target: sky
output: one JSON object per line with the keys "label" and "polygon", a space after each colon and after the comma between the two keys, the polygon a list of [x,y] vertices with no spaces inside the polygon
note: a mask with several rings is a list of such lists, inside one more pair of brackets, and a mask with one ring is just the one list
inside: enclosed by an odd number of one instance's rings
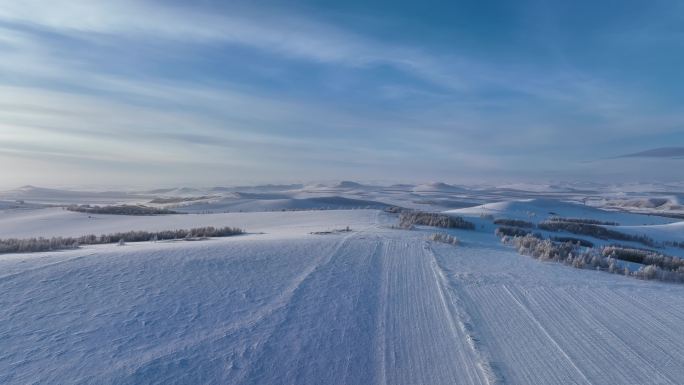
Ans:
{"label": "sky", "polygon": [[389,1],[198,1],[0,0],[0,188],[24,185],[218,185],[329,180],[487,182],[561,180],[623,181],[684,180],[684,2],[677,0],[633,0]]}

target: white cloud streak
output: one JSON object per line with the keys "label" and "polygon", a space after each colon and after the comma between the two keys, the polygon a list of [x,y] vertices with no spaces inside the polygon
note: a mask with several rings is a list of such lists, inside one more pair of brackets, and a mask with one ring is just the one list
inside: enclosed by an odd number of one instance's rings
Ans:
{"label": "white cloud streak", "polygon": [[[306,167],[320,171],[333,162],[384,170],[405,162],[415,162],[417,169],[428,169],[437,162],[461,171],[469,167],[478,173],[506,166],[498,151],[523,151],[556,143],[579,144],[587,139],[576,133],[594,130],[595,140],[607,141],[616,134],[640,134],[647,123],[650,130],[668,132],[684,122],[680,114],[636,114],[640,100],[622,89],[578,72],[567,71],[532,74],[502,69],[493,64],[429,52],[415,46],[388,44],[341,28],[278,11],[255,13],[243,9],[230,14],[212,14],[204,11],[138,1],[104,1],[92,0],[48,1],[27,0],[0,2],[0,46],[5,48],[0,65],[0,132],[5,157],[21,152],[25,156],[63,158],[68,155],[107,162],[125,157],[132,163],[242,167],[245,172],[259,173],[266,178]],[[122,44],[139,40],[201,45],[224,44],[243,46],[285,59],[361,69],[385,64],[446,91],[446,96],[434,97],[435,103],[422,110],[360,113],[309,100],[215,86],[200,85],[150,78],[132,79],[100,71],[85,58],[60,52],[40,33],[61,35],[92,42],[115,40]],[[554,108],[596,120],[589,128],[573,127],[554,118]],[[498,89],[526,96],[524,101],[497,101],[478,94],[482,89]],[[392,95],[400,100],[404,95],[432,99],[430,92],[406,85]],[[551,111],[534,111],[540,101]]]}

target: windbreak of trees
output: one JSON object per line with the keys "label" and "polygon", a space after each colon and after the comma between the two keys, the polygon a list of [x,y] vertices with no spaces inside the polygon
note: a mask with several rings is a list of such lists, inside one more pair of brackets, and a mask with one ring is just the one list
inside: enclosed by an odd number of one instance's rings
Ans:
{"label": "windbreak of trees", "polygon": [[[503,225],[496,230],[497,236],[524,236],[532,232],[523,229],[528,228],[537,228],[548,231],[555,232],[564,231],[580,235],[584,235],[602,239],[608,239],[637,242],[650,247],[668,246],[675,247],[684,248],[684,242],[668,241],[659,243],[645,235],[634,235],[603,227],[604,226],[619,226],[618,222],[604,221],[586,218],[568,218],[555,216],[539,223],[536,227],[534,223],[521,220],[502,218],[494,220],[494,224]],[[560,242],[573,242],[585,247],[593,247],[593,243],[583,239],[571,237],[559,236],[550,239]]]}
{"label": "windbreak of trees", "polygon": [[32,238],[20,239],[12,238],[0,240],[0,254],[9,253],[16,253],[35,252],[57,250],[78,248],[79,243],[73,238],[52,237],[54,238]]}
{"label": "windbreak of trees", "polygon": [[602,239],[613,239],[617,240],[638,242],[648,246],[655,247],[656,243],[654,240],[644,235],[633,235],[620,232],[615,230],[609,229],[594,224],[571,222],[550,220],[539,223],[538,227],[541,229],[554,232],[561,231],[566,231],[571,233],[590,236]]}
{"label": "windbreak of trees", "polygon": [[69,205],[66,209],[70,211],[94,214],[130,215],[136,216],[157,215],[180,214],[179,212],[174,211],[162,208],[158,208],[139,205],[119,205],[101,206],[79,205]]}
{"label": "windbreak of trees", "polygon": [[675,247],[681,248],[684,249],[684,242],[670,241],[666,241],[662,243],[664,246]]}
{"label": "windbreak of trees", "polygon": [[626,261],[647,265],[654,265],[665,270],[672,271],[679,271],[684,272],[684,260],[677,257],[664,255],[653,251],[615,246],[607,246],[602,249],[602,255],[607,256]]}
{"label": "windbreak of trees", "polygon": [[121,232],[97,236],[95,235],[88,235],[77,237],[28,238],[24,239],[8,238],[10,239],[0,239],[0,253],[17,253],[51,251],[77,248],[81,245],[89,245],[132,242],[183,239],[197,239],[213,237],[223,237],[243,234],[244,230],[233,227],[225,227],[217,228],[211,226],[198,228],[175,230],[168,230],[155,232],[143,231],[137,231]]}
{"label": "windbreak of trees", "polygon": [[416,225],[420,225],[445,228],[455,228],[471,230],[475,230],[475,225],[471,222],[467,221],[461,217],[457,216],[452,216],[444,214],[423,212],[419,211],[405,211],[400,213],[399,222],[399,227],[407,229],[411,228]]}
{"label": "windbreak of trees", "polygon": [[499,218],[499,219],[494,220],[494,224],[506,226],[516,227],[527,228],[534,228],[535,224],[534,223],[522,220],[512,219],[503,218]]}
{"label": "windbreak of trees", "polygon": [[584,218],[574,218],[554,217],[550,217],[549,221],[561,222],[578,223],[582,224],[599,225],[619,226],[619,223],[611,221],[602,221],[594,219]]}
{"label": "windbreak of trees", "polygon": [[501,226],[503,227],[500,227],[495,230],[495,234],[499,237],[507,236],[512,237],[522,237],[532,233],[531,232],[527,230],[521,228],[515,227]]}

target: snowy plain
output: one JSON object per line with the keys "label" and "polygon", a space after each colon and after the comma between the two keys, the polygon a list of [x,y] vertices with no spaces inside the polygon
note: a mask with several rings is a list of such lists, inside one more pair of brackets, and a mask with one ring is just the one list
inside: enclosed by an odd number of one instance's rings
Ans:
{"label": "snowy plain", "polygon": [[[504,216],[543,219],[552,203],[558,215],[596,215],[621,222],[620,228],[646,229],[661,237],[682,224],[670,218],[608,212],[555,201],[518,201],[460,210],[460,214],[478,223],[477,230],[443,230],[461,239],[460,247],[432,242],[426,236],[438,230],[421,227],[413,231],[393,229],[397,216],[375,209],[195,214],[140,217],[84,214],[55,207],[4,210],[0,219],[0,237],[73,236],[132,230],[159,230],[211,225],[244,227],[246,235],[193,242],[181,241],[130,243],[124,246],[101,245],[57,252],[0,255],[0,384],[435,384],[683,384],[684,375],[684,286],[641,280],[533,260],[500,243],[490,223],[480,217],[489,208]],[[324,235],[310,233],[348,227],[352,232]],[[427,192],[456,200],[458,191]],[[408,202],[419,197],[392,193],[393,199]]]}

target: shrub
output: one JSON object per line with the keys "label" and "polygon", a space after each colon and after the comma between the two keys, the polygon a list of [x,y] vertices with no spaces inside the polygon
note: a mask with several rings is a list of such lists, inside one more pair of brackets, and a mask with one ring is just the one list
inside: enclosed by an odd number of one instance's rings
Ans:
{"label": "shrub", "polygon": [[513,243],[520,254],[531,256],[538,259],[562,261],[566,260],[576,248],[575,244],[567,243],[555,243],[549,240],[544,240],[528,234],[527,236],[513,238]]}
{"label": "shrub", "polygon": [[[538,238],[529,234],[523,237],[510,238],[506,236],[501,240],[507,243],[512,243],[520,254],[530,256],[537,259],[561,262],[576,268],[590,268],[645,279],[655,279],[676,282],[684,282],[684,263],[682,259],[663,255],[649,250],[629,249],[612,246],[604,247],[600,252],[592,248],[581,251],[576,243],[568,242],[561,243]],[[627,267],[622,268],[618,267],[618,259],[642,264],[638,271],[631,273]]]}
{"label": "shrub", "polygon": [[583,239],[571,237],[554,237],[556,236],[549,238],[552,240],[556,242],[563,242],[561,243],[569,242],[575,244],[579,246],[592,248],[595,245],[591,242]]}
{"label": "shrub", "polygon": [[432,241],[445,243],[457,246],[461,243],[460,242],[457,238],[452,236],[448,234],[440,233],[433,233],[427,238]]}
{"label": "shrub", "polygon": [[655,279],[663,281],[684,282],[684,269],[681,268],[676,271],[670,271],[662,269],[655,265],[646,265],[648,266],[643,266],[637,271],[634,274],[637,278],[646,279],[646,280]]}
{"label": "shrub", "polygon": [[312,232],[309,234],[318,235],[322,235],[337,234],[349,232],[352,232],[352,229],[348,226],[344,227],[346,228],[340,229],[335,229],[327,231],[318,231]]}

